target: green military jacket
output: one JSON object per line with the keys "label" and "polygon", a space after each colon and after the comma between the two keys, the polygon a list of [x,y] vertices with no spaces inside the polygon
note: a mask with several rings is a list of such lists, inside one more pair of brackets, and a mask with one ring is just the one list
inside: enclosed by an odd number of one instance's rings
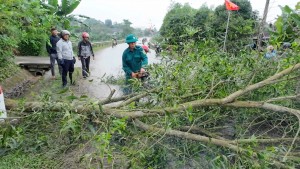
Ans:
{"label": "green military jacket", "polygon": [[126,75],[126,79],[132,78],[131,77],[131,73],[133,72],[137,73],[136,72],[140,71],[141,68],[145,68],[148,64],[148,60],[147,56],[144,52],[143,48],[140,46],[136,46],[133,51],[130,51],[129,47],[123,52],[122,59],[122,64],[123,70],[124,70]]}

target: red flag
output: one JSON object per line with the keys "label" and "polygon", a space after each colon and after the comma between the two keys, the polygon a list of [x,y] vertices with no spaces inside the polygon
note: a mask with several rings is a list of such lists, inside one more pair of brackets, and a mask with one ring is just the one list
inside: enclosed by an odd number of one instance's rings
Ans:
{"label": "red flag", "polygon": [[230,1],[231,0],[225,0],[226,9],[229,10],[233,11],[234,10],[239,10],[239,6],[238,6]]}

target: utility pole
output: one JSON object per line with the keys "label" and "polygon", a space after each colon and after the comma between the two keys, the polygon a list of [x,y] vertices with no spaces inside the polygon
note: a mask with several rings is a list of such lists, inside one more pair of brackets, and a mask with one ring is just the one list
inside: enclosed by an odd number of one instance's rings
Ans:
{"label": "utility pole", "polygon": [[225,53],[226,49],[226,43],[228,31],[230,18],[231,11],[228,10],[228,17],[226,29],[225,36],[225,38],[223,46],[223,50]]}
{"label": "utility pole", "polygon": [[265,5],[263,17],[261,23],[259,27],[258,38],[257,44],[258,50],[260,50],[262,45],[262,39],[264,35],[264,27],[266,22],[268,11],[270,0],[266,0],[266,4]]}

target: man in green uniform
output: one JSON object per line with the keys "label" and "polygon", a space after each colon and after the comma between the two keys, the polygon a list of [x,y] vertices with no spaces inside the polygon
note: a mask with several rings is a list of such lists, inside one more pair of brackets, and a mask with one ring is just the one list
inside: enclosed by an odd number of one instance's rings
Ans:
{"label": "man in green uniform", "polygon": [[[130,85],[129,82],[130,79],[135,78],[139,78],[139,73],[145,73],[145,69],[148,64],[148,60],[147,56],[144,52],[143,48],[141,46],[137,46],[135,42],[139,40],[133,34],[129,34],[126,38],[126,43],[130,46],[123,52],[122,59],[122,66],[125,73],[126,81],[126,85]],[[131,93],[131,89],[130,87],[124,90],[125,94],[127,94]]]}

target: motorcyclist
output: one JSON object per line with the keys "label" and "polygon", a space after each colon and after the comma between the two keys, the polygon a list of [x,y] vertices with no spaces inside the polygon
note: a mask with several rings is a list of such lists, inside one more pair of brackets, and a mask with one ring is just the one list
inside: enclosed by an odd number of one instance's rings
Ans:
{"label": "motorcyclist", "polygon": [[146,45],[142,45],[142,47],[147,55],[147,53],[150,53],[149,47]]}
{"label": "motorcyclist", "polygon": [[112,38],[112,47],[116,46],[117,44],[117,39],[116,38]]}
{"label": "motorcyclist", "polygon": [[142,41],[143,46],[147,41],[147,38],[143,38]]}
{"label": "motorcyclist", "polygon": [[156,43],[155,48],[156,55],[157,55],[161,52],[161,48],[159,43]]}

